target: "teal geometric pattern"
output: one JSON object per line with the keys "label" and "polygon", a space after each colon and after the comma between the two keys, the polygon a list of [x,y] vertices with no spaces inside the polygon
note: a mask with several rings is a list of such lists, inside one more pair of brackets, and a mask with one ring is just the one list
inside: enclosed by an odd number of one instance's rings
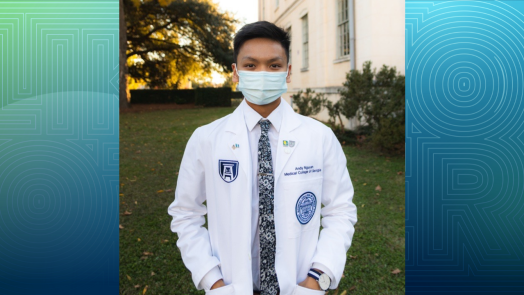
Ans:
{"label": "teal geometric pattern", "polygon": [[405,29],[406,61],[406,294],[524,294],[524,1],[407,1]]}
{"label": "teal geometric pattern", "polygon": [[119,64],[119,4],[118,0],[98,1],[0,1],[0,294],[118,294],[118,228],[119,154],[118,94]]}

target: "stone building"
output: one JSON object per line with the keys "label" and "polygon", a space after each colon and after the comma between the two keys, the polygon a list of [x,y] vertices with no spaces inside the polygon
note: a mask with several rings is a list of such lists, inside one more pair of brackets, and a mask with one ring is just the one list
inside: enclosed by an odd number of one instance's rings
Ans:
{"label": "stone building", "polygon": [[[288,91],[283,97],[290,103],[291,95],[302,89],[310,88],[318,92],[326,93],[328,98],[335,102],[340,98],[338,91],[351,68],[362,69],[363,62],[368,60],[372,61],[372,67],[379,69],[383,64],[396,67],[398,71],[404,74],[405,54],[405,0],[258,0],[259,20],[266,20],[274,23],[291,33],[291,41],[290,58],[292,66],[292,81],[288,86]],[[325,109],[314,117],[326,122],[329,117]],[[354,128],[360,123],[355,120],[345,122],[347,128]]]}

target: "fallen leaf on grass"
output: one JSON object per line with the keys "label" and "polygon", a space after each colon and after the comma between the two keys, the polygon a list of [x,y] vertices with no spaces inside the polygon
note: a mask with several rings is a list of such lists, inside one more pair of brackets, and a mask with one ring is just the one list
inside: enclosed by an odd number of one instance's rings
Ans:
{"label": "fallen leaf on grass", "polygon": [[142,294],[144,295],[147,291],[148,287],[148,286],[147,284],[143,290]]}
{"label": "fallen leaf on grass", "polygon": [[139,242],[142,240],[139,238],[136,240]]}
{"label": "fallen leaf on grass", "polygon": [[356,259],[357,257],[358,256],[354,256],[350,255],[351,260],[352,259]]}
{"label": "fallen leaf on grass", "polygon": [[124,228],[120,223],[119,228],[120,229],[124,229]]}
{"label": "fallen leaf on grass", "polygon": [[402,175],[404,173],[402,171],[398,171],[397,173],[398,175]]}
{"label": "fallen leaf on grass", "polygon": [[361,207],[364,207],[366,205],[364,204],[363,203]]}
{"label": "fallen leaf on grass", "polygon": [[134,153],[136,154],[140,154],[142,152],[139,150]]}
{"label": "fallen leaf on grass", "polygon": [[363,183],[364,186],[368,185],[366,184],[368,183]]}
{"label": "fallen leaf on grass", "polygon": [[153,255],[153,253],[145,251],[144,253],[143,251],[143,255],[149,256]]}
{"label": "fallen leaf on grass", "polygon": [[352,291],[356,289],[356,286],[353,286],[348,290]]}
{"label": "fallen leaf on grass", "polygon": [[126,210],[125,212],[120,215],[122,215],[127,216],[132,214],[133,213]]}
{"label": "fallen leaf on grass", "polygon": [[378,186],[374,189],[377,191],[382,191],[382,187],[381,189],[380,185],[376,185]]}
{"label": "fallen leaf on grass", "polygon": [[135,285],[134,288],[138,289],[139,287],[140,289],[140,285]]}
{"label": "fallen leaf on grass", "polygon": [[151,272],[151,276],[157,275],[153,272]]}
{"label": "fallen leaf on grass", "polygon": [[346,295],[347,291],[345,290],[339,295]]}
{"label": "fallen leaf on grass", "polygon": [[158,190],[157,193],[161,193],[165,191],[163,190]]}
{"label": "fallen leaf on grass", "polygon": [[128,280],[131,281],[131,277],[128,275],[126,275]]}
{"label": "fallen leaf on grass", "polygon": [[401,272],[398,268],[396,269],[390,272],[393,274],[399,274]]}
{"label": "fallen leaf on grass", "polygon": [[166,190],[164,191],[166,192],[172,192],[172,189],[168,189]]}
{"label": "fallen leaf on grass", "polygon": [[119,196],[124,196],[124,194],[119,194]]}

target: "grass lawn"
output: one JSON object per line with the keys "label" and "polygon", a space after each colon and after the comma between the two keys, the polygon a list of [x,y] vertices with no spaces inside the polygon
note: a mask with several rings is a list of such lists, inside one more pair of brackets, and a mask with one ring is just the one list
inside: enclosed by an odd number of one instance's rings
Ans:
{"label": "grass lawn", "polygon": [[[120,294],[131,294],[147,294],[204,294],[203,290],[197,291],[191,279],[191,275],[182,262],[180,252],[176,245],[177,236],[170,229],[171,216],[167,215],[167,208],[173,200],[179,166],[187,140],[196,128],[231,113],[235,108],[202,108],[198,109],[174,110],[120,114],[120,223],[123,227],[120,231]],[[339,295],[348,294],[404,294],[404,208],[404,175],[396,172],[404,172],[404,158],[390,158],[351,146],[344,146],[348,162],[348,169],[355,188],[354,202],[358,207],[358,221],[351,248],[347,252],[348,257],[344,275],[337,290],[330,290],[327,294]],[[391,274],[393,270],[398,268],[401,274]],[[382,191],[376,191],[377,184],[381,186]]]}

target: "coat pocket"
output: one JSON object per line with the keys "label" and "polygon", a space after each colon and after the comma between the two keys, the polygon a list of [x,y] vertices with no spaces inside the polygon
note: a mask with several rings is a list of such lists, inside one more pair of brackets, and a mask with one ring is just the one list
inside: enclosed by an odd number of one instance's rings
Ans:
{"label": "coat pocket", "polygon": [[231,295],[235,294],[234,291],[234,286],[231,284],[225,286],[217,288],[212,290],[206,291],[206,295]]}
{"label": "coat pocket", "polygon": [[288,230],[288,237],[292,238],[299,237],[304,231],[319,230],[320,226],[320,210],[321,206],[322,178],[316,178],[314,179],[283,183],[282,188],[285,200],[285,212]]}

